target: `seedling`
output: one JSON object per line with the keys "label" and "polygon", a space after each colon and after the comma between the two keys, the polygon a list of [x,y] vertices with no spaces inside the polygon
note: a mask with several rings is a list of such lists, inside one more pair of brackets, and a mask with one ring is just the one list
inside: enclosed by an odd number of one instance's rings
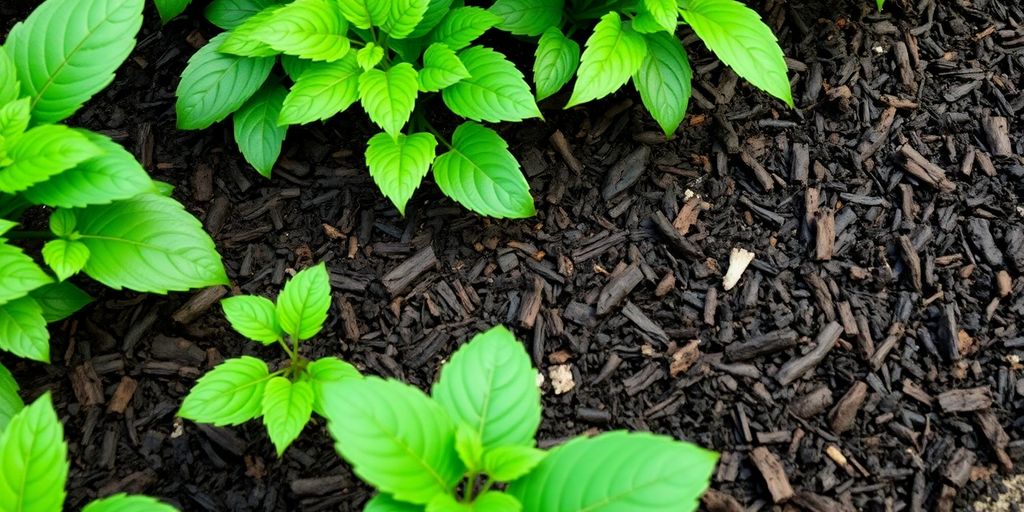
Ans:
{"label": "seedling", "polygon": [[[48,323],[65,318],[92,300],[86,293],[66,279],[82,272],[111,288],[163,293],[226,283],[228,279],[211,238],[203,232],[201,223],[169,196],[169,188],[152,180],[127,150],[104,135],[60,124],[114,79],[114,73],[135,46],[135,37],[142,23],[143,0],[46,0],[23,22],[14,25],[0,51],[0,348],[25,358],[49,362]],[[15,229],[22,218],[35,218],[49,211],[49,231],[24,231]],[[44,239],[41,255],[49,272],[13,242]]]}
{"label": "seedling", "polygon": [[443,368],[430,397],[416,388],[395,381],[371,377],[345,380],[329,386],[324,401],[324,412],[339,454],[352,465],[357,475],[380,491],[363,509],[370,512],[523,511],[560,512],[638,510],[649,512],[695,510],[717,461],[717,454],[667,437],[643,433],[611,432],[590,438],[578,437],[548,452],[535,447],[534,439],[541,417],[540,394],[528,354],[508,330],[500,326],[478,335],[457,351]]}
{"label": "seedling", "polygon": [[[6,424],[0,424],[0,484],[0,510],[7,512],[58,512],[63,509],[66,494],[64,490],[69,470],[63,427],[54,410],[50,395],[46,393],[26,408],[20,405]],[[176,512],[176,508],[147,496],[118,494],[91,502],[83,508],[82,512]],[[0,420],[4,414],[4,380],[6,372],[0,365]]]}
{"label": "seedling", "polygon": [[313,411],[323,416],[324,385],[348,380],[359,380],[360,374],[353,366],[337,358],[329,357],[311,361],[299,355],[301,342],[314,337],[322,328],[327,316],[331,300],[329,279],[325,264],[321,264],[297,273],[284,287],[275,303],[263,297],[243,295],[225,299],[221,303],[227,318],[234,329],[244,336],[266,346],[278,344],[290,360],[283,368],[271,373],[263,360],[248,356],[227,360],[202,377],[185,398],[178,415],[191,420],[218,426],[240,424],[261,416],[279,457],[299,435],[310,419]]}

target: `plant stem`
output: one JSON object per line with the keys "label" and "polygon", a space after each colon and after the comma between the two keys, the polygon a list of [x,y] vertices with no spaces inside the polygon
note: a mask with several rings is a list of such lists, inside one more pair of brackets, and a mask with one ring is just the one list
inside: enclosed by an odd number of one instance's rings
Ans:
{"label": "plant stem", "polygon": [[434,128],[432,124],[423,117],[421,113],[417,117],[426,131],[430,133],[436,137],[441,143],[449,149],[454,149],[451,143],[438,131]]}
{"label": "plant stem", "polygon": [[476,481],[479,474],[478,472],[471,472],[468,477],[464,489],[462,503],[471,503],[475,497],[474,493]]}

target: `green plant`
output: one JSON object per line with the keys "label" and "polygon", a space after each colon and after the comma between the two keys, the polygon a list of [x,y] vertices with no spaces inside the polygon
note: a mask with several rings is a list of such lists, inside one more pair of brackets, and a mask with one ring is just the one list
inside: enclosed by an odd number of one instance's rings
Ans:
{"label": "green plant", "polygon": [[323,402],[328,426],[341,456],[353,465],[355,473],[380,491],[363,509],[372,512],[456,511],[535,512],[622,511],[641,510],[646,512],[695,510],[716,463],[718,455],[697,446],[650,434],[611,432],[591,438],[576,438],[548,452],[536,448],[534,439],[541,417],[540,394],[528,354],[508,330],[500,326],[478,335],[457,351],[443,368],[430,397],[416,388],[394,381],[372,377],[346,380],[329,386]]}
{"label": "green plant", "polygon": [[[113,80],[114,72],[132,50],[142,20],[143,0],[45,0],[25,21],[14,25],[0,51],[0,348],[26,358],[49,362],[49,335],[45,324],[67,317],[92,299],[67,279],[81,271],[111,288],[163,293],[226,283],[227,278],[212,240],[203,231],[200,222],[185,211],[181,204],[164,195],[167,187],[152,180],[129,152],[104,135],[60,124]],[[20,219],[29,224],[49,211],[49,231],[14,230]],[[40,254],[53,276],[23,251],[25,247],[35,248],[37,241],[45,241]]]}
{"label": "green plant", "polygon": [[[49,392],[27,407],[22,406],[19,398],[17,407],[6,424],[0,423],[0,472],[0,512],[60,512],[63,508],[65,497],[64,489],[69,469],[63,427],[54,410]],[[147,496],[118,494],[91,502],[83,508],[82,512],[176,512],[175,508]],[[6,412],[3,400],[7,391],[4,382],[6,371],[0,365],[0,419]]]}
{"label": "green plant", "polygon": [[289,357],[288,363],[281,369],[271,373],[263,360],[248,356],[227,360],[202,377],[185,398],[178,415],[186,419],[218,426],[237,425],[261,416],[279,457],[299,435],[314,411],[323,416],[324,385],[361,376],[353,366],[337,358],[329,357],[311,361],[302,357],[299,350],[301,342],[315,336],[322,328],[327,316],[331,300],[329,279],[325,264],[321,264],[299,272],[285,285],[276,302],[257,296],[235,296],[221,301],[226,316],[234,329],[246,337],[267,346],[278,344]]}

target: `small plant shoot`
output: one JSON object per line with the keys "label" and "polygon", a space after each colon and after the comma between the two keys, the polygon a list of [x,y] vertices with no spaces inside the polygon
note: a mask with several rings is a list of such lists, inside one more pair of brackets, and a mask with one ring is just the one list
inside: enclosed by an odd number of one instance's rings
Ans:
{"label": "small plant shoot", "polygon": [[[48,324],[65,318],[93,300],[70,280],[81,272],[111,288],[163,293],[228,283],[225,272],[212,240],[183,206],[165,194],[165,187],[154,181],[128,151],[107,136],[61,124],[114,79],[114,73],[135,46],[135,38],[142,24],[143,0],[46,0],[24,21],[14,25],[0,50],[0,349],[34,361],[50,361]],[[50,216],[48,231],[21,230],[23,219],[39,218],[42,213]],[[24,251],[39,245],[30,241],[43,241],[38,258]]]}
{"label": "small plant shoot", "polygon": [[610,432],[590,438],[579,437],[549,451],[537,449],[535,438],[541,415],[540,391],[536,383],[537,373],[523,347],[506,328],[500,326],[478,335],[458,350],[444,367],[429,396],[416,388],[396,381],[377,378],[349,379],[330,385],[324,399],[324,414],[340,455],[352,465],[357,475],[380,491],[363,509],[369,512],[450,512],[467,511],[498,512],[537,511],[558,512],[643,510],[649,512],[695,511],[719,457],[714,452],[666,437],[644,433]]}
{"label": "small plant shoot", "polygon": [[325,264],[321,264],[299,272],[284,286],[275,303],[263,297],[244,295],[224,299],[221,304],[228,320],[234,329],[244,336],[265,346],[279,346],[288,357],[286,364],[272,373],[264,361],[248,356],[227,360],[202,377],[186,397],[178,413],[180,417],[217,426],[236,425],[261,417],[279,457],[300,434],[314,412],[323,415],[324,386],[346,380],[358,380],[361,376],[352,365],[331,356],[311,362],[300,354],[301,343],[317,335],[326,320],[331,300],[329,279]]}

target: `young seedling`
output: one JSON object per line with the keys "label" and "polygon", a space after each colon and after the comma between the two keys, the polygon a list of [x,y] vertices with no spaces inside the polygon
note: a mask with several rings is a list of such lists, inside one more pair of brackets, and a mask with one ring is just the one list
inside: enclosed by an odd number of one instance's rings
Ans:
{"label": "young seedling", "polygon": [[352,365],[332,356],[311,361],[300,355],[300,344],[319,333],[327,317],[331,301],[329,278],[325,265],[321,263],[298,273],[286,283],[275,304],[264,297],[243,295],[225,299],[221,303],[228,321],[238,333],[265,346],[278,345],[288,357],[287,365],[271,373],[263,360],[248,356],[227,360],[202,377],[186,397],[178,414],[182,418],[218,426],[240,424],[261,416],[279,457],[299,435],[310,419],[313,411],[323,416],[324,385],[349,380],[359,380],[360,374]]}
{"label": "young seedling", "polygon": [[[54,410],[50,396],[48,392],[26,407],[20,406],[6,424],[0,424],[0,512],[60,512],[64,506],[65,494],[64,490],[69,469],[63,427]],[[83,508],[82,512],[176,512],[176,508],[147,496],[118,494],[91,502]],[[3,392],[5,370],[0,366],[0,419],[4,413]]]}
{"label": "young seedling", "polygon": [[349,379],[329,386],[323,409],[340,455],[351,464],[358,476],[381,491],[364,507],[367,512],[518,512],[640,511],[659,512],[695,510],[717,461],[717,454],[667,437],[643,433],[611,432],[590,438],[578,437],[548,452],[535,447],[534,439],[541,417],[540,394],[528,354],[508,330],[500,326],[478,335],[457,351],[443,368],[431,396],[397,381],[377,378]]}

